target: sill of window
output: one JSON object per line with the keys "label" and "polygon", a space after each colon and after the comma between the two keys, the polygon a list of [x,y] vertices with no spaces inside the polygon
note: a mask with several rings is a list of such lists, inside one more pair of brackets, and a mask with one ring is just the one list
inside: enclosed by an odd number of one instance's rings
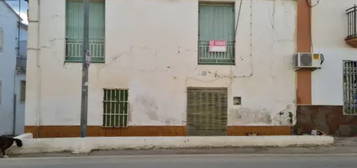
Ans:
{"label": "sill of window", "polygon": [[234,66],[237,64],[197,64],[200,66]]}
{"label": "sill of window", "polygon": [[[72,61],[66,60],[63,62],[68,63],[82,63],[82,61]],[[91,64],[105,64],[105,61],[94,61],[96,62],[91,62]]]}
{"label": "sill of window", "polygon": [[129,127],[114,127],[102,126],[103,129],[124,129]]}

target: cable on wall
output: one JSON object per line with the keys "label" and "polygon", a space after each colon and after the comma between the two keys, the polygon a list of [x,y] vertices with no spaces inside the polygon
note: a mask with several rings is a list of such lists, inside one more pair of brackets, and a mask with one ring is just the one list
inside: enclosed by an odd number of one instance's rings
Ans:
{"label": "cable on wall", "polygon": [[236,22],[235,33],[235,37],[237,35],[238,27],[240,18],[241,12],[243,1],[244,0],[240,0],[239,10],[238,13]]}

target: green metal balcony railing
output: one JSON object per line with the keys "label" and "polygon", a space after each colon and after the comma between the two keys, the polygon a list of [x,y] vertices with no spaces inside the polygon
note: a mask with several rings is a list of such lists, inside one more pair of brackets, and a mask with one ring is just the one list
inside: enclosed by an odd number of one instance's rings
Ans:
{"label": "green metal balcony railing", "polygon": [[[83,51],[82,40],[78,40],[68,39],[66,41],[66,61],[71,62],[82,62],[83,58]],[[89,40],[89,46],[91,58],[91,61],[95,63],[100,63],[104,62],[104,50],[105,52],[104,44],[104,40]]]}
{"label": "green metal balcony railing", "polygon": [[209,41],[199,41],[198,46],[198,62],[199,64],[216,65],[234,65],[235,63],[235,41],[227,41],[227,45],[226,52],[210,52],[209,49]]}

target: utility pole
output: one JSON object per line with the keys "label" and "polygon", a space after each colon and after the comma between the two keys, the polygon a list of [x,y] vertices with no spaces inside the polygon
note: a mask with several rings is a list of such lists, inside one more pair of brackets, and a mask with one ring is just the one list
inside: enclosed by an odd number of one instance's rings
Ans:
{"label": "utility pole", "polygon": [[82,71],[82,79],[81,100],[81,113],[80,132],[80,136],[82,137],[86,137],[87,135],[87,123],[88,103],[88,70],[91,60],[89,48],[89,0],[83,0],[84,18],[83,48],[83,52]]}

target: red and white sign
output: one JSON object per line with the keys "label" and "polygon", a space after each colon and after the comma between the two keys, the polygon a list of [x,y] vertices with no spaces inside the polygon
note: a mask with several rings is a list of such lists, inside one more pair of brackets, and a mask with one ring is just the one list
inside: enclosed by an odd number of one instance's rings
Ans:
{"label": "red and white sign", "polygon": [[225,40],[211,40],[209,43],[209,52],[226,52],[227,48],[227,41]]}

